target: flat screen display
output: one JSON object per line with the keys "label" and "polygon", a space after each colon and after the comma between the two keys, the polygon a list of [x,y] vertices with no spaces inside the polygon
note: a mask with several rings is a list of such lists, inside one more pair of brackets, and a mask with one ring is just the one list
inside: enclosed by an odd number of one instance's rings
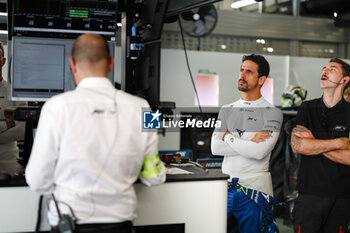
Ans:
{"label": "flat screen display", "polygon": [[[68,39],[18,37],[17,37],[13,37],[12,44],[11,70],[10,73],[11,99],[15,100],[38,101],[43,101],[57,94],[67,91],[75,89],[75,84],[73,80],[73,76],[70,69],[69,59],[71,55],[71,51],[74,40]],[[108,42],[111,56],[114,56],[114,42]],[[109,79],[114,85],[114,69],[109,74]]]}
{"label": "flat screen display", "polygon": [[99,34],[110,38],[115,37],[116,25],[116,19],[118,0],[29,0],[13,0],[11,7],[13,25],[12,32],[13,36],[37,36],[50,37],[73,38],[80,34],[89,33]]}

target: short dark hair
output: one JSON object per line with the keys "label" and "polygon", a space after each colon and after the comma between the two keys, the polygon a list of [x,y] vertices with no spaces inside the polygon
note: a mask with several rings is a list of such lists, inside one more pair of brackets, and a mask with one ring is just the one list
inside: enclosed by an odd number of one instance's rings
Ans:
{"label": "short dark hair", "polygon": [[[341,65],[343,77],[350,77],[350,65],[346,62],[339,58],[335,57],[333,58],[331,58],[329,62],[332,62],[337,63]],[[344,92],[349,86],[350,88],[350,82],[348,82],[344,88]]]}
{"label": "short dark hair", "polygon": [[249,60],[257,64],[258,66],[258,77],[260,77],[264,76],[268,77],[270,71],[270,67],[268,62],[263,56],[254,54],[250,54],[252,55],[244,55],[242,59],[242,63],[247,60]]}
{"label": "short dark hair", "polygon": [[350,80],[346,85],[344,89],[344,93],[345,91],[346,90],[349,88],[350,88]]}

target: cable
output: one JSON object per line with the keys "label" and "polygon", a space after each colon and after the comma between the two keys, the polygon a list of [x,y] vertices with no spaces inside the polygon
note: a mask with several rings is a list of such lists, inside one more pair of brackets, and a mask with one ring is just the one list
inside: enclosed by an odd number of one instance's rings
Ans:
{"label": "cable", "polygon": [[[65,202],[63,201],[58,201],[56,200],[58,199],[54,198],[54,194],[52,192],[51,199],[46,199],[46,204],[48,212],[49,212],[53,215],[52,216],[59,218],[59,211],[57,211],[58,204],[61,204],[65,206],[69,209],[71,216],[75,219],[77,219],[73,210],[71,206]],[[50,205],[51,201],[53,202],[56,209],[57,214],[54,213],[51,209]],[[48,224],[50,224],[49,221]]]}
{"label": "cable", "polygon": [[[101,170],[98,173],[95,179],[92,183],[91,189],[89,194],[91,202],[93,206],[92,212],[86,217],[79,220],[85,220],[89,219],[95,214],[96,210],[96,203],[94,197],[94,192],[93,192],[103,172],[104,171],[108,161],[111,156],[110,155],[115,145],[113,142],[117,142],[116,141],[119,135],[117,130],[115,130],[114,139],[113,137],[112,143],[108,150],[107,154],[102,164]],[[117,102],[116,101],[117,91],[115,90],[112,98],[113,98],[114,111],[109,112],[112,114],[116,114],[115,116],[117,124],[118,126],[118,123]],[[107,94],[88,88],[84,88],[84,89],[95,93],[101,95],[111,98]]]}
{"label": "cable", "polygon": [[68,207],[70,208],[71,212],[71,216],[66,214],[61,214],[61,212],[59,208],[58,203],[55,198],[54,194],[52,192],[52,199],[56,208],[59,218],[58,224],[57,225],[57,229],[59,233],[73,233],[75,230],[76,219],[74,218],[74,214],[69,205]]}
{"label": "cable", "polygon": [[201,45],[200,41],[201,43],[200,38],[201,37],[198,37],[198,43],[197,50],[200,51]]}
{"label": "cable", "polygon": [[52,194],[52,199],[54,202],[58,215],[59,218],[62,219],[62,215],[58,206],[58,204],[53,193]]}
{"label": "cable", "polygon": [[199,97],[198,94],[193,78],[189,63],[187,53],[185,42],[183,31],[180,16],[178,20],[179,24],[180,30],[183,44],[184,50],[186,61],[186,62],[190,76],[195,93],[199,108],[201,113],[203,113],[200,103]]}

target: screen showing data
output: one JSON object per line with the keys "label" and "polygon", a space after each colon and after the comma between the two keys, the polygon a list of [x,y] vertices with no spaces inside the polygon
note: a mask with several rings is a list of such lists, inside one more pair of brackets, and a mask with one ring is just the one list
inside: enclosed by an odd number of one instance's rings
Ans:
{"label": "screen showing data", "polygon": [[73,38],[82,33],[91,33],[103,35],[110,38],[115,36],[116,26],[116,19],[118,0],[29,0],[14,0],[12,6],[13,36],[43,36],[50,37]]}
{"label": "screen showing data", "polygon": [[[47,99],[57,94],[76,89],[70,67],[69,59],[71,55],[71,51],[74,40],[66,39],[17,37],[13,37],[11,69],[11,79],[12,89],[11,98],[15,100],[29,100],[38,101]],[[114,56],[114,42],[109,42],[109,46],[111,55]],[[114,69],[109,74],[109,78],[112,83],[114,83]]]}

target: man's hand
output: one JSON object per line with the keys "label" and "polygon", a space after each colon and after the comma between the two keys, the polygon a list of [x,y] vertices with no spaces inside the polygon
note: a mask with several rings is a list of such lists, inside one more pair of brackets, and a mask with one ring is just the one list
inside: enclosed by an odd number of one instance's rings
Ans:
{"label": "man's hand", "polygon": [[341,149],[344,150],[350,150],[350,143],[349,138],[344,137],[340,137],[342,138],[339,138],[340,144],[342,145]]}
{"label": "man's hand", "polygon": [[225,141],[225,137],[230,134],[232,133],[228,131],[225,131],[227,132],[223,135],[222,140]]}
{"label": "man's hand", "polygon": [[10,121],[6,121],[7,128],[9,129],[15,127],[15,121],[11,120]]}
{"label": "man's hand", "polygon": [[300,153],[306,155],[315,155],[319,154],[333,151],[338,150],[349,150],[349,139],[345,137],[340,138],[323,140],[321,139],[316,139],[310,130],[304,126],[298,125],[293,129],[292,134],[291,144],[294,153]]}
{"label": "man's hand", "polygon": [[271,137],[271,132],[267,130],[263,130],[258,132],[257,132],[251,140],[253,142],[258,143],[263,142]]}
{"label": "man's hand", "polygon": [[301,125],[298,125],[293,129],[292,134],[293,134],[298,137],[301,138],[308,138],[313,139],[315,138],[311,131],[307,128],[306,127]]}

